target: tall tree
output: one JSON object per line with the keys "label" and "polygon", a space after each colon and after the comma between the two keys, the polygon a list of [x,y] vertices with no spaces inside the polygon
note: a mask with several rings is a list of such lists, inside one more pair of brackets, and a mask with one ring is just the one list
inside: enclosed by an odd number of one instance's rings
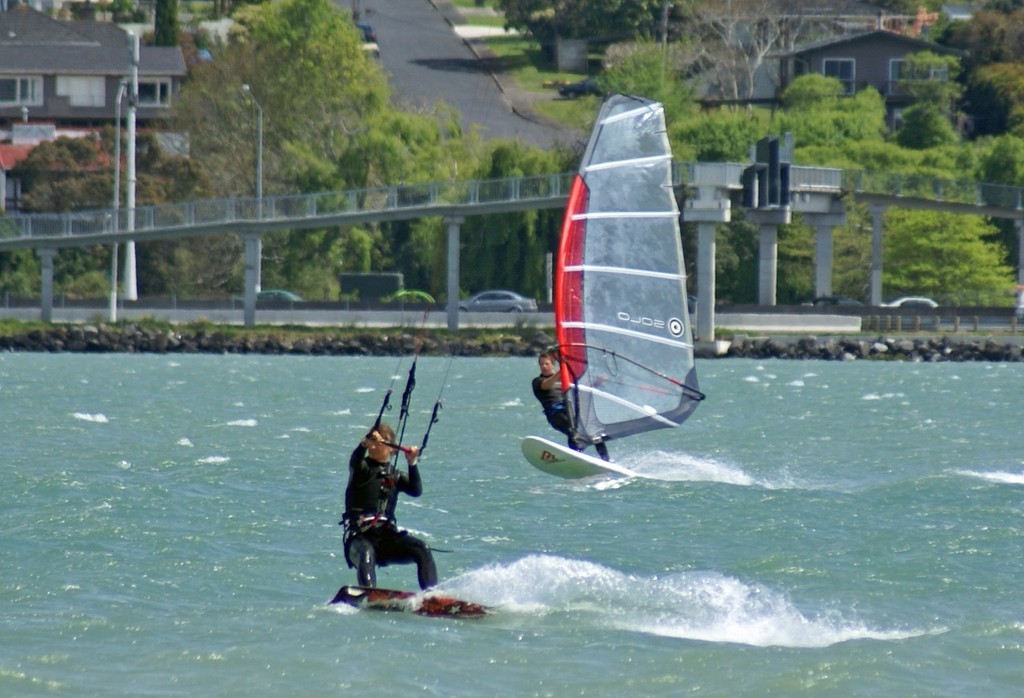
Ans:
{"label": "tall tree", "polygon": [[177,46],[180,32],[178,17],[178,0],[156,0],[154,24],[154,45],[159,46],[170,47]]}

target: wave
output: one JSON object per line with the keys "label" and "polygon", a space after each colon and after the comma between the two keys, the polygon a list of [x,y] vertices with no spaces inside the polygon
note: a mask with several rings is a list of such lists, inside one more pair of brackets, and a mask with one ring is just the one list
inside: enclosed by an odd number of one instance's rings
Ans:
{"label": "wave", "polygon": [[75,419],[97,423],[108,423],[109,421],[107,417],[102,413],[92,414],[77,412],[72,415]]}
{"label": "wave", "polygon": [[596,563],[546,555],[533,555],[505,564],[496,564],[467,572],[442,585],[437,590],[490,605],[502,612],[545,616],[573,614],[585,632],[587,625],[678,639],[768,647],[820,648],[855,640],[895,641],[927,634],[934,631],[876,628],[832,610],[809,614],[797,608],[783,592],[713,572],[687,572],[647,577],[627,574]]}
{"label": "wave", "polygon": [[226,426],[253,427],[257,426],[257,419],[240,419],[238,420],[234,420],[226,423]]}
{"label": "wave", "polygon": [[749,474],[741,467],[709,457],[694,456],[685,453],[656,450],[636,453],[620,463],[644,478],[670,482],[710,482],[749,487],[760,487],[766,489],[816,489],[809,485],[801,485],[784,473],[779,473],[771,478],[757,477]]}
{"label": "wave", "polygon": [[956,473],[963,476],[979,479],[994,483],[1003,484],[1024,485],[1024,472],[1020,472],[1016,473],[1004,471],[983,472],[968,470],[957,470]]}

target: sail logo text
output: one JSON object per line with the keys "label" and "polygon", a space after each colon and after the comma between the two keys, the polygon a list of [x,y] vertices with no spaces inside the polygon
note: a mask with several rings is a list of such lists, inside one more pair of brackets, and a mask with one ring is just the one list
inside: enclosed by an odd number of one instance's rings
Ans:
{"label": "sail logo text", "polygon": [[654,329],[665,329],[667,327],[670,333],[674,336],[682,336],[684,329],[684,325],[682,321],[677,318],[672,318],[668,322],[646,316],[634,316],[629,313],[620,310],[617,314],[618,320],[624,322]]}

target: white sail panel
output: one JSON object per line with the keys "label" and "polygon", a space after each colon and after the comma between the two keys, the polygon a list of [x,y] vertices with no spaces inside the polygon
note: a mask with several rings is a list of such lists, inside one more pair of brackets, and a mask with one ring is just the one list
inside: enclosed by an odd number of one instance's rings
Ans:
{"label": "white sail panel", "polygon": [[578,427],[591,437],[614,438],[651,429],[678,426],[690,415],[703,395],[699,392],[694,364],[691,323],[687,311],[686,281],[679,226],[679,213],[672,187],[672,158],[661,104],[642,99],[614,94],[604,102],[582,162],[565,215],[558,259],[556,295],[556,323],[562,355],[563,385],[571,386],[578,413]]}

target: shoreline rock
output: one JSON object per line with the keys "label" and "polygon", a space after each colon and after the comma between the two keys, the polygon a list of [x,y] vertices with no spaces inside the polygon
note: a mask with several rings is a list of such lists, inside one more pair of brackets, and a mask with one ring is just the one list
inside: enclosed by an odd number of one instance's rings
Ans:
{"label": "shoreline rock", "polygon": [[[101,325],[60,325],[0,336],[0,350],[13,352],[70,353],[143,353],[176,354],[200,353],[341,356],[397,356],[414,354],[421,342],[420,353],[426,355],[533,357],[556,342],[545,331],[536,331],[531,338],[492,332],[486,334],[451,337],[429,332],[419,333],[398,329],[339,335],[328,333],[293,336],[274,332],[237,334],[219,332],[214,328],[193,330],[148,328],[133,324],[112,326]],[[1022,362],[1021,340],[946,336],[879,338],[849,337],[750,337],[736,334],[724,353],[698,351],[700,359],[734,358],[847,361],[862,360],[885,360],[923,362],[961,361]]]}

